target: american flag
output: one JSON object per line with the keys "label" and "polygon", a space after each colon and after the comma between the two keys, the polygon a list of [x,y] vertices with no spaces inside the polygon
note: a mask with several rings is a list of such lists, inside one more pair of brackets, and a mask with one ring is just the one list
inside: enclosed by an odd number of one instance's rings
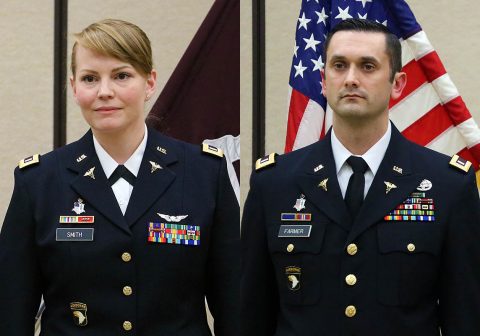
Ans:
{"label": "american flag", "polygon": [[457,154],[472,162],[477,172],[477,178],[480,182],[480,131],[445,69],[439,57],[406,2],[402,0],[303,0],[296,28],[296,42],[289,81],[290,87],[290,98],[285,153],[308,145],[323,137],[331,125],[332,113],[321,93],[321,83],[320,70],[323,66],[322,52],[327,32],[338,23],[348,18],[358,18],[376,21],[385,25],[400,38],[402,45],[402,57],[403,71],[407,73],[407,85],[399,99],[390,102],[390,118],[403,135],[417,143],[448,155]]}

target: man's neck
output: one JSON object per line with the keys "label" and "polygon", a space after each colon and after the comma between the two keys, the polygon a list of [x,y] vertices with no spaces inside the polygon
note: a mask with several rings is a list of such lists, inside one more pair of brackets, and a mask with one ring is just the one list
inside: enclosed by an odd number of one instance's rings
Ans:
{"label": "man's neck", "polygon": [[374,145],[379,141],[386,132],[388,128],[388,117],[384,120],[360,123],[356,122],[346,122],[342,119],[338,118],[334,118],[333,127],[336,136],[346,149],[348,149],[352,154],[359,155],[363,155]]}

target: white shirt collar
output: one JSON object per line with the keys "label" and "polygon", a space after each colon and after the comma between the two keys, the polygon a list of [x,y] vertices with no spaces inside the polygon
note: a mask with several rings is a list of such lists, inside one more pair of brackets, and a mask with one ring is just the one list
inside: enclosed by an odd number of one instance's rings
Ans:
{"label": "white shirt collar", "polygon": [[[369,149],[366,153],[361,156],[366,162],[369,168],[372,172],[374,176],[375,175],[383,159],[389,144],[391,137],[391,125],[389,121],[387,130],[380,140]],[[333,127],[331,133],[331,145],[336,167],[337,175],[346,163],[346,161],[349,157],[353,155],[348,149],[346,149],[336,136]]]}
{"label": "white shirt collar", "polygon": [[[146,147],[148,135],[148,130],[145,124],[145,133],[142,141],[135,151],[123,165],[133,174],[137,177],[143,157]],[[118,164],[105,150],[100,144],[93,134],[94,148],[107,178],[108,179],[116,168],[117,168]]]}

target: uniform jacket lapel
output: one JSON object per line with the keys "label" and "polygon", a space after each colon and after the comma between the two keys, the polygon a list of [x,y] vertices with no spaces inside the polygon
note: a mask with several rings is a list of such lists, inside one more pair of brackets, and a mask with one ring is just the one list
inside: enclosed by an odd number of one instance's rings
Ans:
{"label": "uniform jacket lapel", "polygon": [[[304,160],[299,164],[303,171],[299,178],[300,187],[306,197],[307,201],[311,202],[337,224],[346,230],[350,229],[351,220],[344,201],[342,197],[337,177],[335,164],[331,147],[331,141],[330,132],[328,132],[324,140],[318,142],[312,145]],[[327,180],[326,183],[327,191],[319,186],[320,182]]]}
{"label": "uniform jacket lapel", "polygon": [[[170,167],[178,161],[175,147],[170,146],[170,141],[152,129],[149,129],[147,144],[135,185],[125,214],[125,220],[130,227],[137,221],[139,217],[147,211],[152,205],[167,189],[175,179],[177,174]],[[152,162],[159,165],[161,168],[152,169]]]}
{"label": "uniform jacket lapel", "polygon": [[[114,194],[110,186],[94,149],[93,138],[91,131],[90,131],[78,141],[66,155],[66,167],[75,174],[71,182],[71,186],[83,199],[87,205],[92,206],[114,224],[124,231],[130,234],[130,230],[126,224],[124,217],[119,207]],[[85,174],[93,168],[93,174],[87,175]]]}
{"label": "uniform jacket lapel", "polygon": [[[359,213],[350,232],[348,239],[347,244],[356,239],[360,234],[379,221],[399,204],[401,203],[413,192],[423,179],[423,175],[412,171],[412,159],[410,153],[411,144],[402,136],[396,128],[392,125],[392,136],[384,158],[376,174]],[[386,193],[387,188],[385,182],[393,183],[396,187]]]}

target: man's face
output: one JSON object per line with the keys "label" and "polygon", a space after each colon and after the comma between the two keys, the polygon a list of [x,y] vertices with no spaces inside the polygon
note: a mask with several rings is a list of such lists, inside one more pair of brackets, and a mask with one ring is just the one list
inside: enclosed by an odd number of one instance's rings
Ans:
{"label": "man's face", "polygon": [[[347,120],[367,121],[385,117],[388,113],[389,97],[398,98],[405,83],[405,74],[396,74],[393,83],[390,79],[391,74],[390,61],[386,51],[386,39],[383,33],[369,32],[341,31],[334,34],[329,44],[322,83],[323,93],[334,112],[335,116]],[[403,78],[402,83],[398,83],[399,76]]]}

